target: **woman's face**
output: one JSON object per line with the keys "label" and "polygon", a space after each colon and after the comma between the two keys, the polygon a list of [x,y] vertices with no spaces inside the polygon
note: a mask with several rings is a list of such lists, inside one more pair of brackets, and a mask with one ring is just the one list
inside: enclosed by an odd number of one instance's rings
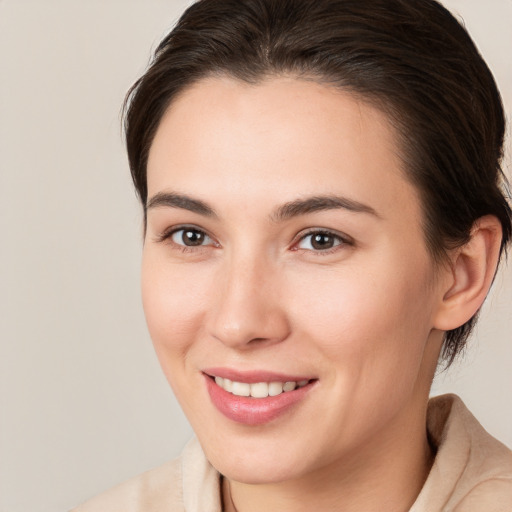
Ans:
{"label": "woman's face", "polygon": [[404,177],[393,131],[382,113],[351,95],[316,83],[287,78],[273,78],[253,86],[227,78],[212,78],[201,81],[181,94],[163,117],[149,154],[147,231],[143,254],[142,285],[145,314],[160,363],[211,463],[227,477],[250,483],[273,482],[298,478],[371,453],[392,448],[408,429],[424,429],[424,409],[443,334],[434,328],[442,291],[425,245],[417,192]]}

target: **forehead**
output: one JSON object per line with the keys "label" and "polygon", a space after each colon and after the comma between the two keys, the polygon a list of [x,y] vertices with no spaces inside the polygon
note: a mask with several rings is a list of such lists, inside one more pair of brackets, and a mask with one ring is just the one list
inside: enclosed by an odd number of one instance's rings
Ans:
{"label": "forehead", "polygon": [[385,114],[368,103],[347,92],[314,82],[287,77],[271,78],[255,85],[247,84],[228,77],[203,79],[187,89],[175,99],[163,117],[150,150],[148,165],[148,182],[149,196],[166,189],[190,192],[191,187],[196,194],[213,196],[230,192],[232,196],[252,202],[259,196],[264,203],[278,202],[282,192],[292,195],[339,193],[364,202],[373,202],[372,207],[386,211],[400,202],[416,216],[418,212],[418,198],[415,190],[405,178],[395,131]]}

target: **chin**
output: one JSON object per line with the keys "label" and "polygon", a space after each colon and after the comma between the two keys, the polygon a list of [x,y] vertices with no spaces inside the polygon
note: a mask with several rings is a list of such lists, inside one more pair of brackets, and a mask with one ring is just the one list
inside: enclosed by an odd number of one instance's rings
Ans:
{"label": "chin", "polygon": [[293,464],[287,465],[282,463],[278,465],[270,462],[263,462],[253,463],[253,461],[223,461],[211,461],[212,465],[223,475],[231,480],[249,485],[274,484],[295,479],[301,476],[297,471]]}
{"label": "chin", "polygon": [[229,479],[246,484],[266,484],[277,483],[298,478],[305,472],[306,461],[303,456],[297,456],[297,454],[303,454],[303,450],[289,445],[285,448],[282,440],[276,438],[272,439],[266,439],[256,435],[251,439],[241,439],[234,442],[210,443],[204,443],[200,440],[207,458],[217,471]]}

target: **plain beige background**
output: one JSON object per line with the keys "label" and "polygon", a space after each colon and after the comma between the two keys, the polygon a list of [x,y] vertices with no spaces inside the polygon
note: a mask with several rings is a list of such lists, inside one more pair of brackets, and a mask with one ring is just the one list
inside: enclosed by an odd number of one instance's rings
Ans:
{"label": "plain beige background", "polygon": [[[100,491],[177,455],[191,432],[158,367],[145,327],[139,296],[140,214],[131,185],[119,127],[119,109],[126,90],[145,67],[152,50],[188,2],[181,0],[0,0],[0,229],[1,251],[0,282],[1,298],[0,393],[0,512],[44,512],[66,510]],[[437,379],[433,392],[458,392],[489,431],[512,447],[512,270],[510,266],[499,277],[465,361]],[[446,0],[446,4],[461,15],[495,74],[503,94],[509,118],[512,112],[512,0]]]}

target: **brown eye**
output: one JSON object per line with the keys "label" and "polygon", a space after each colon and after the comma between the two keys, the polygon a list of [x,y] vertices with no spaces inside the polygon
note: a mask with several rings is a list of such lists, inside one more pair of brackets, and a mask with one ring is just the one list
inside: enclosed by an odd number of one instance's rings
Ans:
{"label": "brown eye", "polygon": [[207,245],[212,243],[211,238],[203,232],[199,230],[191,228],[184,228],[176,231],[172,234],[171,239],[173,242],[179,245],[191,247]]}
{"label": "brown eye", "polygon": [[328,232],[318,231],[304,235],[297,245],[297,248],[315,251],[325,251],[347,243],[341,236]]}
{"label": "brown eye", "polygon": [[333,247],[335,243],[334,237],[328,234],[319,233],[321,234],[316,234],[311,236],[311,245],[314,249],[319,250],[329,249]]}

